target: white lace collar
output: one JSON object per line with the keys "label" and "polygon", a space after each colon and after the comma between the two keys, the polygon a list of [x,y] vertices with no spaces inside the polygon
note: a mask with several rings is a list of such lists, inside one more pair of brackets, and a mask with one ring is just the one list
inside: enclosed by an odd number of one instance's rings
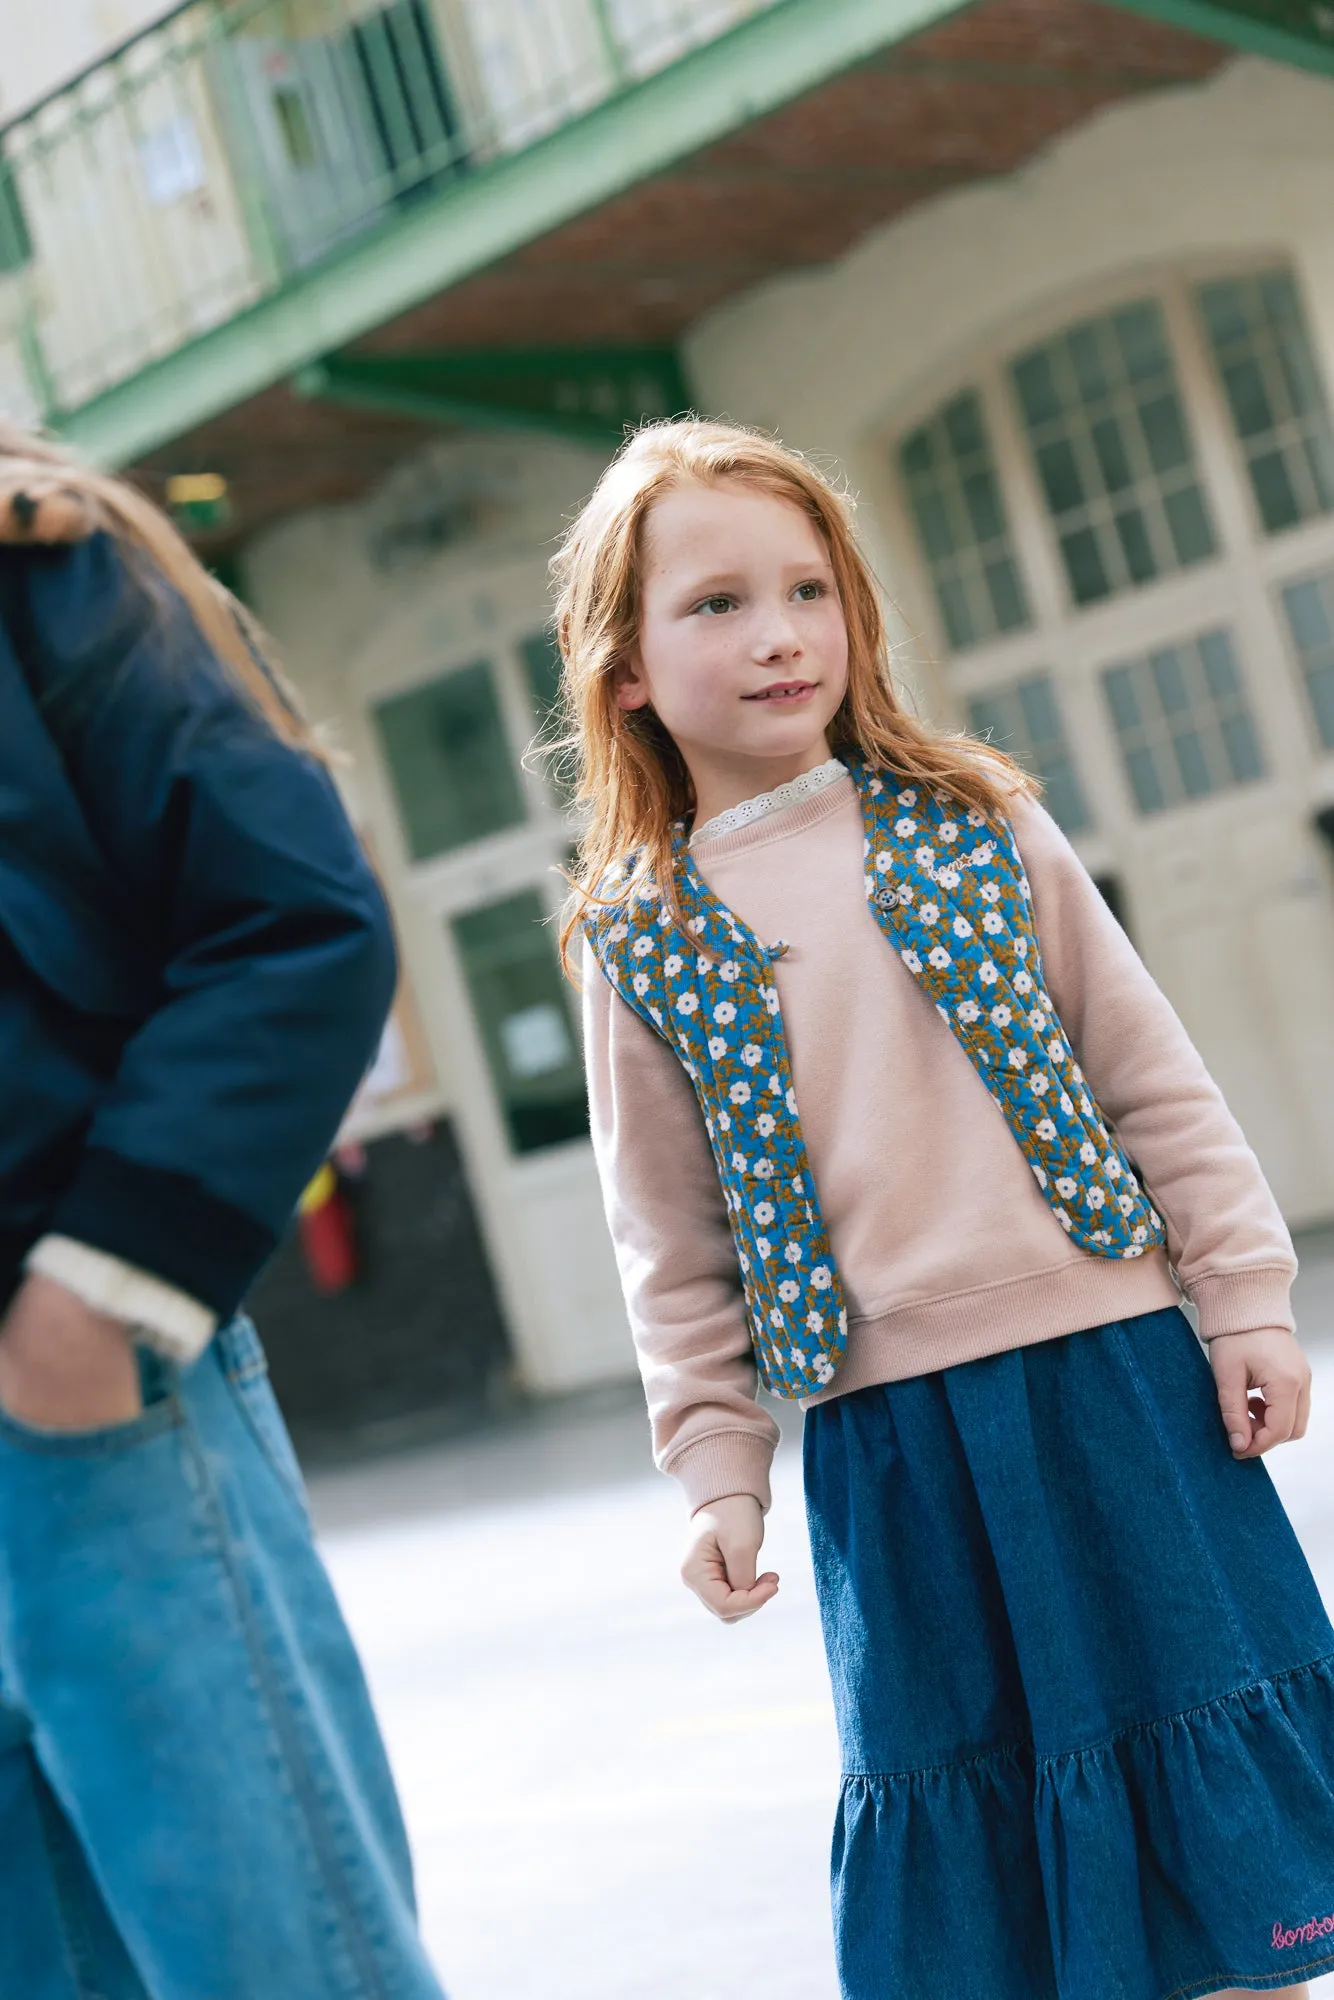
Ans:
{"label": "white lace collar", "polygon": [[847,774],[846,768],[836,757],[831,759],[772,790],[743,801],[708,820],[693,831],[689,843],[693,847],[739,829],[821,792]]}

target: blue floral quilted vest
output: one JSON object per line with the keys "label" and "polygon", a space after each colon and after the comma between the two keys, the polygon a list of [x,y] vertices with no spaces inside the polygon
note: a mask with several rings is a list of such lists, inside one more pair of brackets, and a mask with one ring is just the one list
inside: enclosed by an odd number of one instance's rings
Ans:
{"label": "blue floral quilted vest", "polygon": [[[584,929],[601,969],[622,997],[678,1054],[698,1094],[730,1216],[760,1377],[778,1395],[806,1397],[831,1381],[847,1341],[847,1315],[800,1125],[772,964],[788,948],[781,941],[765,946],[713,896],[693,864],[683,824],[673,828],[676,885],[685,933],[651,882],[627,888],[637,857],[631,854],[599,886],[608,903],[585,916]],[[860,792],[865,830],[866,890],[878,923],[910,975],[926,989],[1003,1113],[1057,1219],[1080,1247],[1093,1255],[1135,1259],[1164,1241],[1163,1227],[1095,1104],[1045,987],[1027,877],[1009,826],[848,760]]]}

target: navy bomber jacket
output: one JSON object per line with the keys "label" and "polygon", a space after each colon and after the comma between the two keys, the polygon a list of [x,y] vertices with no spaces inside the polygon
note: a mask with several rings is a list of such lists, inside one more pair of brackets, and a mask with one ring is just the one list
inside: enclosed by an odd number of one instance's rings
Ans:
{"label": "navy bomber jacket", "polygon": [[389,913],[325,770],[279,742],[244,698],[175,595],[137,579],[109,535],[99,534],[69,547],[0,547],[0,1307],[14,1291],[27,1250],[48,1232],[74,1239],[158,1277],[226,1318],[276,1244],[372,1055],[394,991],[396,963]]}

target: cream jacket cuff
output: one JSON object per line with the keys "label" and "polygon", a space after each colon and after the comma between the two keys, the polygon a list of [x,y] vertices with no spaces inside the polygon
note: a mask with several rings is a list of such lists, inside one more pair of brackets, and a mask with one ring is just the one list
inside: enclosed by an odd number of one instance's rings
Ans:
{"label": "cream jacket cuff", "polygon": [[25,1258],[24,1270],[47,1277],[62,1285],[92,1309],[126,1322],[138,1342],[178,1364],[188,1364],[197,1358],[212,1337],[217,1323],[216,1315],[192,1297],[160,1279],[103,1251],[55,1233],[42,1237]]}

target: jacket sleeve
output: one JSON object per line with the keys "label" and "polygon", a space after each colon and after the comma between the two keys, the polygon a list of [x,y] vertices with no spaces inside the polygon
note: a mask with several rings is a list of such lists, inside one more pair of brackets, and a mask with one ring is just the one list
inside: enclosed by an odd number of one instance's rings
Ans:
{"label": "jacket sleeve", "polygon": [[757,1381],[735,1250],[718,1175],[693,1087],[675,1055],[610,986],[587,947],[583,965],[585,1051],[594,1152],[649,1408],[656,1462],[680,1483],[693,1510],[732,1494],[751,1493],[766,1510],[770,1503],[769,1470],[778,1434],[774,1419],[757,1402]]}
{"label": "jacket sleeve", "polygon": [[185,1291],[223,1319],[233,1311],[285,1228],[300,1192],[321,1161],[373,1052],[395,989],[395,955],[389,913],[328,776],[315,760],[282,744],[248,703],[174,594],[131,574],[114,541],[102,533],[66,549],[24,552],[18,576],[16,648],[96,845],[114,875],[126,920],[155,973],[157,1002],[132,1032],[88,1129],[80,1165],[47,1227]]}
{"label": "jacket sleeve", "polygon": [[1258,1162],[1184,1028],[1058,826],[1042,808],[1024,801],[1013,811],[1013,824],[1028,875],[1048,989],[1093,1093],[1167,1225],[1168,1253],[1182,1288],[1198,1310],[1201,1337],[1294,1325],[1289,1293],[1297,1265],[1289,1234]]}

